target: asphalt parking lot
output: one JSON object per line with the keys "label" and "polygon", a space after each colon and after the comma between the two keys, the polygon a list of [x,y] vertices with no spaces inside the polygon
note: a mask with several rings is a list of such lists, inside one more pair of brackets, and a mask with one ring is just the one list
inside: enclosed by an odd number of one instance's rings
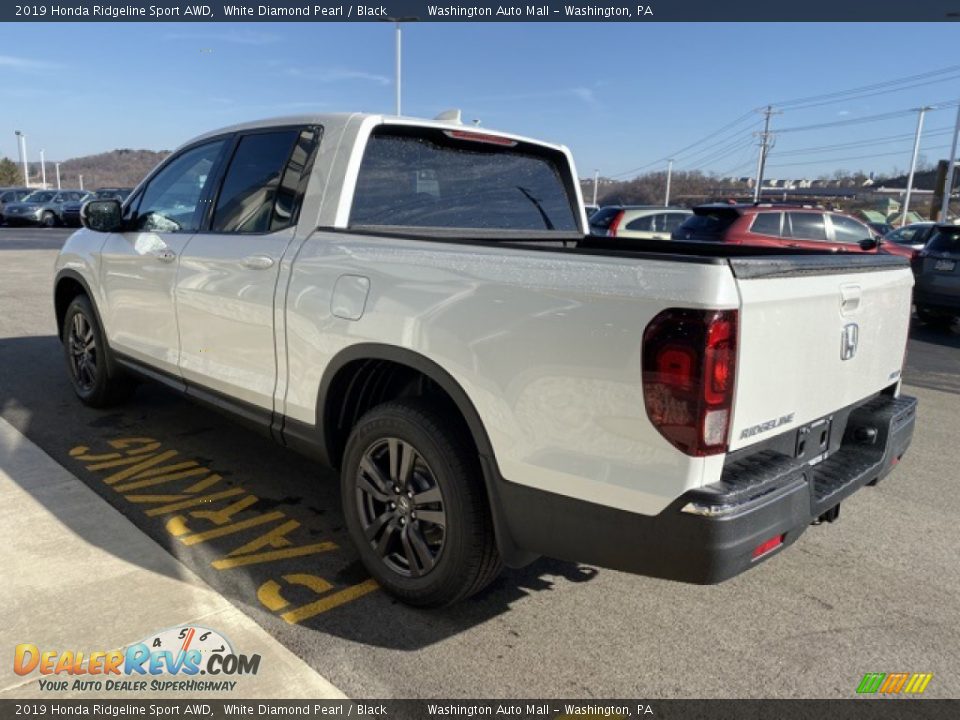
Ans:
{"label": "asphalt parking lot", "polygon": [[[960,330],[914,326],[905,373],[906,391],[922,401],[914,444],[895,474],[875,488],[866,488],[844,503],[839,523],[811,528],[791,549],[757,569],[718,586],[689,586],[544,559],[523,570],[508,571],[480,596],[444,611],[417,611],[394,602],[369,582],[343,530],[335,475],[222,417],[156,386],[142,385],[130,405],[102,412],[85,408],[74,397],[67,380],[52,311],[51,280],[55,253],[70,231],[0,228],[0,414],[113,506],[347,694],[356,697],[852,697],[865,672],[933,672],[926,697],[960,697],[960,578],[956,519],[960,514],[956,435],[960,410]],[[213,516],[170,487],[202,482],[219,475]],[[136,455],[162,459],[144,467]]]}

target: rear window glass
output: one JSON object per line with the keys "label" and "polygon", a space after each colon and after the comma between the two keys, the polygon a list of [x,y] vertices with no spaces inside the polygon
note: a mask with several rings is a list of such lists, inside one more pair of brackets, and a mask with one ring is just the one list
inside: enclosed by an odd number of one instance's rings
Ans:
{"label": "rear window glass", "polygon": [[687,218],[676,231],[681,237],[700,238],[711,238],[718,239],[731,226],[738,216],[735,212],[727,211],[698,211],[697,213]]}
{"label": "rear window glass", "polygon": [[827,239],[823,214],[817,213],[789,213],[789,216],[791,228],[790,237],[800,239],[824,241]]}
{"label": "rear window glass", "polygon": [[589,222],[591,229],[600,230],[604,231],[608,229],[616,216],[622,211],[622,208],[616,207],[606,207],[598,210],[589,218]]}
{"label": "rear window glass", "polygon": [[573,204],[564,183],[565,162],[561,154],[545,150],[454,139],[439,131],[388,129],[371,135],[360,167],[350,220],[350,225],[498,230],[537,230],[576,231],[578,227]]}
{"label": "rear window glass", "polygon": [[960,253],[960,227],[954,229],[938,228],[931,237],[926,247],[927,252],[937,252]]}
{"label": "rear window glass", "polygon": [[755,217],[751,227],[751,233],[775,236],[779,236],[781,232],[781,213],[774,212],[758,213]]}

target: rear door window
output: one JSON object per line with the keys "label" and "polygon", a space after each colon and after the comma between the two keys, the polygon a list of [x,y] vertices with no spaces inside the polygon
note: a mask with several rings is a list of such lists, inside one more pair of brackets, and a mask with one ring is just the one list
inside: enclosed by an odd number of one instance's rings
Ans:
{"label": "rear door window", "polygon": [[811,213],[788,213],[790,221],[790,237],[797,239],[824,241],[827,240],[825,224],[823,214],[809,212]]}
{"label": "rear door window", "polygon": [[835,214],[830,216],[833,227],[835,240],[838,242],[849,243],[859,243],[860,241],[872,238],[874,233],[866,226],[850,218],[840,215]]}
{"label": "rear door window", "polygon": [[656,220],[658,216],[652,215],[647,215],[633,220],[628,223],[626,227],[627,230],[636,231],[653,231],[658,230]]}
{"label": "rear door window", "polygon": [[751,229],[751,233],[773,236],[781,236],[781,230],[782,213],[774,212],[761,212],[756,215],[752,224]]}
{"label": "rear door window", "polygon": [[367,226],[507,231],[578,231],[565,157],[558,151],[474,132],[417,128],[382,127],[374,132],[368,141],[358,175],[350,218],[350,226]]}

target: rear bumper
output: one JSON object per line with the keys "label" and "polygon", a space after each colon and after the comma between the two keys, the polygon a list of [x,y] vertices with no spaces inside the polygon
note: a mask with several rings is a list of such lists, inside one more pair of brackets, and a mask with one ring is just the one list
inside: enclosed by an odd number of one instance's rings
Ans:
{"label": "rear bumper", "polygon": [[[908,448],[913,435],[917,403],[916,398],[882,395],[843,412],[845,426],[839,447],[818,465],[798,465],[794,458],[772,451],[762,451],[727,465],[719,482],[685,494],[655,517],[637,514],[502,481],[498,491],[502,524],[516,547],[532,553],[690,583],[707,584],[720,582],[747,570],[774,555],[797,540],[809,525],[858,489],[887,475]],[[782,544],[754,559],[754,550],[766,540],[782,535]],[[872,428],[876,433],[866,433],[859,428]]]}
{"label": "rear bumper", "polygon": [[[960,311],[960,294],[948,294],[929,291],[920,285],[916,285],[914,291],[914,302],[916,305],[935,310],[939,310],[955,312]],[[960,287],[957,292],[960,293]]]}

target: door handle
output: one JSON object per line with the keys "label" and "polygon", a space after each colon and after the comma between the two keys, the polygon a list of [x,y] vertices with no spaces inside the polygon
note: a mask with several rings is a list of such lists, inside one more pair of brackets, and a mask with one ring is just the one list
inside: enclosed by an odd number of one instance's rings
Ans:
{"label": "door handle", "polygon": [[274,259],[265,255],[252,255],[244,258],[241,262],[244,267],[255,270],[260,270],[267,269],[273,266],[274,262]]}
{"label": "door handle", "polygon": [[166,249],[156,255],[157,259],[162,262],[169,263],[176,259],[176,254],[168,249]]}

